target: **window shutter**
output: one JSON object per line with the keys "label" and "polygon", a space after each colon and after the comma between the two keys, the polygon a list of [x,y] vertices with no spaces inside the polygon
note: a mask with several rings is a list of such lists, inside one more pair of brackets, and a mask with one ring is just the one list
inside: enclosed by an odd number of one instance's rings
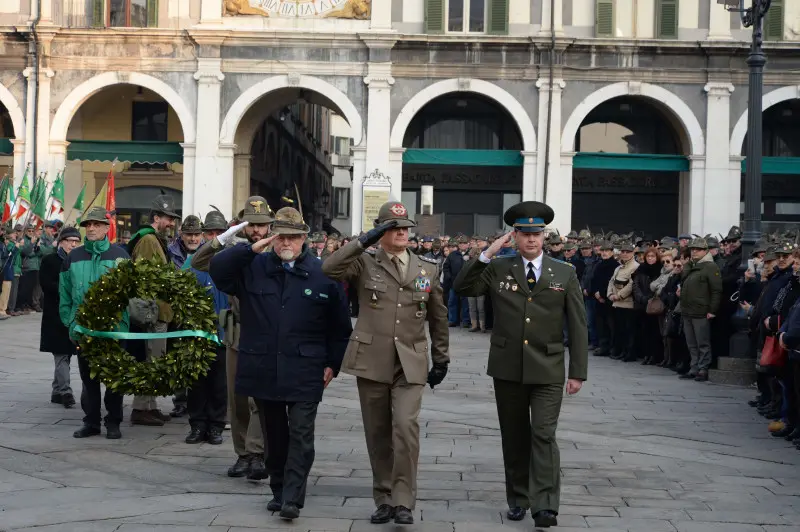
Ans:
{"label": "window shutter", "polygon": [[147,0],[147,27],[158,27],[158,0]]}
{"label": "window shutter", "polygon": [[764,35],[767,40],[783,40],[784,36],[784,2],[781,0],[772,0],[770,8],[763,22],[764,26],[763,29]]}
{"label": "window shutter", "polygon": [[678,0],[660,0],[657,13],[657,38],[676,38],[678,33]]}
{"label": "window shutter", "polygon": [[444,33],[444,7],[445,0],[425,0],[425,32],[431,34]]}
{"label": "window shutter", "polygon": [[614,30],[614,23],[613,0],[596,0],[595,17],[595,32],[597,37],[609,37],[613,36]]}
{"label": "window shutter", "polygon": [[105,0],[92,0],[92,27],[104,27],[105,25],[104,8]]}
{"label": "window shutter", "polygon": [[504,35],[508,34],[508,26],[509,0],[489,0],[488,17],[488,22],[487,26],[489,34],[498,35]]}

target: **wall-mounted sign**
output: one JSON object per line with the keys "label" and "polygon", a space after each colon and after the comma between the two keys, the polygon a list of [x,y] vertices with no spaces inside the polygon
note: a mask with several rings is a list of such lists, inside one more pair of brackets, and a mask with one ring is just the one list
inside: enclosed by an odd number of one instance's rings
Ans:
{"label": "wall-mounted sign", "polygon": [[374,172],[364,178],[362,186],[362,231],[366,232],[370,230],[374,227],[374,222],[378,217],[380,207],[389,200],[391,188],[390,178],[376,169]]}
{"label": "wall-mounted sign", "polygon": [[358,20],[369,20],[371,12],[371,0],[224,0],[225,15],[231,16],[246,15],[256,15],[266,17],[277,17],[308,18],[312,17],[353,19]]}

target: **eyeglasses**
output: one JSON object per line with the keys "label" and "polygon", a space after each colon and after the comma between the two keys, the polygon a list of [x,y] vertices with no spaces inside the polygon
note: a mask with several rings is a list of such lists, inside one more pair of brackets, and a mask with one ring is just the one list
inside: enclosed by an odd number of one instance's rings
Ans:
{"label": "eyeglasses", "polygon": [[672,264],[672,261],[663,261],[663,264],[668,265]]}

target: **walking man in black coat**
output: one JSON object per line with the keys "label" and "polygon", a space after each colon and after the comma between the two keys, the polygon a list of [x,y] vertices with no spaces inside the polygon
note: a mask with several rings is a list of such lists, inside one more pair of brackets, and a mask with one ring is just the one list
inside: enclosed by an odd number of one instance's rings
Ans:
{"label": "walking man in black coat", "polygon": [[40,352],[49,352],[53,354],[55,367],[52,385],[51,403],[61,404],[66,408],[70,408],[76,404],[70,384],[70,363],[71,357],[75,352],[75,346],[69,338],[69,332],[62,322],[59,315],[59,279],[63,261],[72,250],[81,245],[81,234],[75,227],[64,227],[58,235],[56,252],[45,255],[41,262],[39,273],[39,279],[43,293],[43,314],[41,323]]}
{"label": "walking man in black coat", "polygon": [[[236,393],[254,398],[257,404],[265,441],[269,446],[266,464],[273,496],[266,508],[270,511],[279,511],[282,518],[290,520],[297,518],[305,500],[307,478],[314,460],[314,426],[317,409],[325,388],[339,371],[352,330],[347,301],[342,286],[324,275],[321,261],[306,250],[305,243],[309,229],[298,210],[286,206],[276,213],[271,236],[252,244],[241,244],[222,251],[211,260],[210,274],[218,289],[240,299],[241,321],[236,382]],[[272,251],[262,254],[271,244]]]}

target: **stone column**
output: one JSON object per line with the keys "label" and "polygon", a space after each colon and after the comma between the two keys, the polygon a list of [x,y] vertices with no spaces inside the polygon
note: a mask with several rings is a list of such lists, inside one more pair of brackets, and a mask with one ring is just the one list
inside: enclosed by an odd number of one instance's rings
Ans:
{"label": "stone column", "polygon": [[23,76],[28,79],[27,102],[26,114],[27,118],[27,128],[26,137],[28,141],[26,160],[33,161],[33,144],[36,143],[36,174],[47,171],[49,176],[53,174],[54,169],[49,150],[50,116],[51,80],[55,75],[54,71],[48,68],[40,68],[39,75],[38,104],[38,114],[36,122],[36,138],[34,138],[34,129],[33,110],[35,100],[34,96],[33,69],[29,67],[23,70]]}
{"label": "stone column", "polygon": [[704,229],[706,226],[706,194],[710,192],[706,182],[705,168],[706,164],[706,157],[701,155],[689,155],[690,171],[688,177],[688,190],[689,194],[688,201],[689,205],[688,212],[688,220],[684,219],[684,223],[678,228],[681,232],[685,231],[694,234],[705,235]]}
{"label": "stone column", "polygon": [[732,225],[737,225],[739,218],[740,188],[740,171],[733,176],[730,171],[730,163],[731,159],[729,135],[730,127],[730,96],[735,87],[729,83],[710,82],[704,88],[707,94],[707,112],[705,174],[705,192],[703,206],[704,222],[699,234],[715,233],[723,231]]}
{"label": "stone column", "polygon": [[190,143],[180,143],[183,150],[183,162],[182,167],[183,171],[182,178],[182,213],[184,217],[190,214],[197,214],[197,212],[208,212],[201,209],[196,209],[193,202],[195,189],[196,165],[196,144]]}
{"label": "stone column", "polygon": [[[555,79],[551,91],[548,78],[542,78],[537,81],[536,85],[539,90],[538,149],[537,161],[538,175],[536,181],[537,197],[543,198],[546,203],[554,209],[555,217],[552,225],[561,232],[568,232],[571,224],[572,184],[571,179],[564,179],[561,173],[561,95],[566,83],[561,79]],[[548,110],[548,101],[552,97],[549,146],[547,136],[548,122],[547,118]],[[547,178],[545,183],[545,174]]]}
{"label": "stone column", "polygon": [[392,189],[390,195],[390,199],[397,201],[402,201],[402,182],[403,160],[403,155],[405,151],[405,148],[391,148],[389,154],[388,174],[392,179]]}
{"label": "stone column", "polygon": [[721,5],[712,2],[710,9],[708,40],[731,40],[732,38],[730,23],[731,17],[729,12]]}
{"label": "stone column", "polygon": [[358,235],[362,231],[363,187],[363,182],[366,176],[366,147],[362,145],[351,148],[353,155],[353,180],[351,188],[351,212],[352,234]]}
{"label": "stone column", "polygon": [[381,0],[371,3],[371,16],[370,29],[375,30],[392,30],[392,0]]}
{"label": "stone column", "polygon": [[523,201],[539,200],[536,194],[536,165],[537,161],[536,152],[528,152],[522,151],[523,161],[522,186],[521,196]]}
{"label": "stone column", "polygon": [[[542,1],[542,15],[540,36],[541,35],[551,36],[551,23],[550,2],[547,0]],[[555,9],[553,18],[555,34],[557,36],[564,36],[563,23],[563,0],[557,0],[553,3],[555,4]]]}
{"label": "stone column", "polygon": [[[194,76],[198,83],[196,122],[196,161],[193,198],[184,200],[190,208],[188,212],[206,209],[209,204],[217,205],[226,215],[233,210],[233,146],[229,147],[224,156],[222,155],[223,149],[219,144],[221,85],[224,76],[221,71],[221,58],[213,57],[198,58],[198,69]],[[207,46],[212,50],[219,47]]]}
{"label": "stone column", "polygon": [[233,206],[234,214],[244,207],[245,202],[250,195],[250,184],[251,164],[252,158],[251,154],[234,154],[234,176],[233,185],[234,189],[233,200]]}
{"label": "stone column", "polygon": [[[364,83],[368,85],[366,165],[369,172],[377,169],[389,176],[392,184],[391,196],[399,202],[401,195],[402,179],[401,170],[393,167],[390,171],[389,148],[391,123],[390,108],[391,87],[395,81],[391,74],[391,62],[382,62],[378,63],[370,62],[368,66],[368,74],[364,79]],[[370,55],[374,56],[377,51],[380,55],[390,50],[383,48],[370,48]]]}
{"label": "stone column", "polygon": [[25,170],[26,164],[25,160],[26,148],[26,144],[25,140],[13,139],[11,141],[14,147],[13,158],[13,177],[12,181],[15,183],[20,180]]}
{"label": "stone column", "polygon": [[67,141],[49,141],[49,151],[51,163],[51,167],[49,171],[48,181],[54,182],[56,174],[66,168],[67,152],[67,148],[70,143]]}

